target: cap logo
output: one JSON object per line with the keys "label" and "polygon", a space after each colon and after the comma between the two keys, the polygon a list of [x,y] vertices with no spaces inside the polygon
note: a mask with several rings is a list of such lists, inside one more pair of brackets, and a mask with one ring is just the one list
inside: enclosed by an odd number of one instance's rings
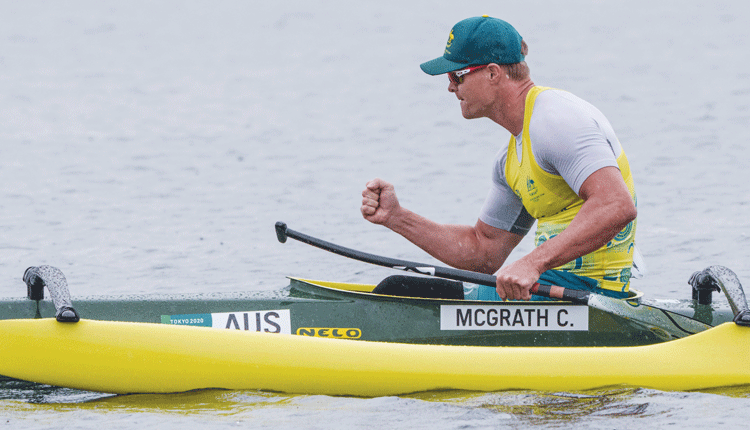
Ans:
{"label": "cap logo", "polygon": [[454,37],[453,30],[451,30],[446,46],[445,51],[446,54],[451,54],[451,51],[450,53],[449,49],[451,46],[454,39]]}

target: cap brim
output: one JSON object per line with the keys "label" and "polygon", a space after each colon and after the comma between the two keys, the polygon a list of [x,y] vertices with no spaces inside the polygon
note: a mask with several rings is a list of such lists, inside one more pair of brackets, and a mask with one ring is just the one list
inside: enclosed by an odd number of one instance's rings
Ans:
{"label": "cap brim", "polygon": [[469,64],[459,63],[448,60],[441,56],[435,59],[421,64],[420,67],[424,72],[430,75],[438,75],[448,73],[465,68]]}

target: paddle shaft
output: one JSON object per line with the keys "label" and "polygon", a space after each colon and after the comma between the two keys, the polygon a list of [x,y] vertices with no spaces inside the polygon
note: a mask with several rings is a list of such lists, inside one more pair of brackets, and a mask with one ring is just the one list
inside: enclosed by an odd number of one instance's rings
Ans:
{"label": "paddle shaft", "polygon": [[[289,229],[284,222],[277,222],[275,226],[278,240],[284,244],[287,238],[291,238],[327,251],[360,261],[395,269],[459,281],[494,287],[496,286],[496,277],[492,275],[458,269],[430,265],[385,257],[367,253],[344,247]],[[549,286],[535,283],[530,292],[540,296],[564,300],[579,304],[589,305],[589,291],[573,290],[557,286]]]}

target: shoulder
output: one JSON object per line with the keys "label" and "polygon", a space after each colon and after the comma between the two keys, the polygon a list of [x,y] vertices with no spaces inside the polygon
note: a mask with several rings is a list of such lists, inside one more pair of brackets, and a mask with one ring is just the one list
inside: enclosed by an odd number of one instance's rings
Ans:
{"label": "shoulder", "polygon": [[536,99],[528,130],[535,156],[539,154],[543,159],[545,155],[560,154],[560,152],[574,151],[600,145],[619,155],[620,149],[613,128],[602,112],[590,103],[568,92],[554,89],[542,92]]}
{"label": "shoulder", "polygon": [[507,143],[503,145],[502,144],[499,150],[495,156],[492,166],[492,180],[496,185],[501,186],[507,186],[507,182],[505,178],[505,167],[507,159],[508,149],[508,145]]}
{"label": "shoulder", "polygon": [[571,93],[562,90],[550,89],[539,94],[535,101],[534,108],[531,119],[532,125],[541,125],[548,124],[555,127],[558,130],[572,129],[594,125],[598,118],[604,118],[604,115],[594,106],[590,103]]}
{"label": "shoulder", "polygon": [[591,104],[568,92],[557,90],[549,90],[543,92],[537,97],[528,130],[534,156],[539,166],[546,172],[562,176],[577,193],[582,183],[590,173],[604,166],[617,166],[616,159],[622,150],[613,128],[603,113]]}

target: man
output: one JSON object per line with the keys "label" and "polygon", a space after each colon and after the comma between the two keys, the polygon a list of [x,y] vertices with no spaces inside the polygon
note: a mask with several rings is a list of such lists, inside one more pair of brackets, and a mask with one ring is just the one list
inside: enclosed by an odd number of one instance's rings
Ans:
{"label": "man", "polygon": [[[516,30],[507,22],[486,16],[463,19],[451,31],[443,56],[422,64],[422,70],[431,75],[450,74],[448,90],[458,98],[464,119],[488,117],[511,133],[510,143],[502,143],[493,170],[493,184],[475,226],[438,224],[401,207],[391,184],[380,179],[370,180],[363,192],[361,211],[366,220],[383,225],[400,234],[442,262],[458,268],[487,273],[497,273],[496,293],[502,299],[529,300],[531,287],[538,281],[620,297],[627,295],[634,248],[636,217],[635,192],[627,159],[608,120],[594,106],[567,92],[535,86],[524,61],[528,48]],[[534,250],[510,265],[502,265],[537,219],[538,223]]]}

